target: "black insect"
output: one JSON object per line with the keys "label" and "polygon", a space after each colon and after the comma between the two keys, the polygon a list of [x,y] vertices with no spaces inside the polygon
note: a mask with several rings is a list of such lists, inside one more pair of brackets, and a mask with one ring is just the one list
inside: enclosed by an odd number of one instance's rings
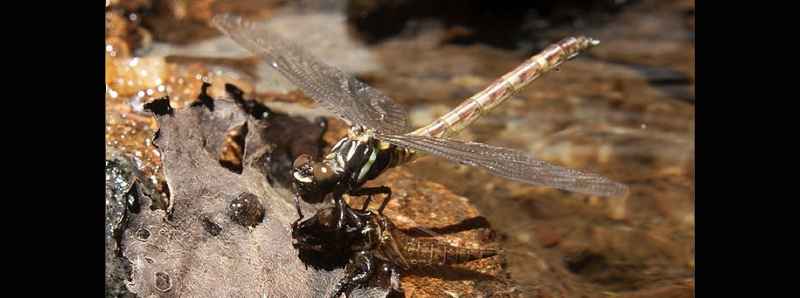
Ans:
{"label": "black insect", "polygon": [[387,169],[411,160],[417,151],[443,157],[455,162],[483,168],[495,175],[521,182],[602,196],[620,196],[627,192],[626,186],[595,174],[582,172],[550,164],[516,150],[446,138],[467,126],[482,114],[494,108],[541,75],[551,70],[580,52],[598,44],[596,40],[585,37],[570,37],[548,47],[464,102],[447,114],[428,125],[413,131],[408,128],[406,110],[383,94],[342,71],[322,63],[296,45],[263,28],[231,15],[220,15],[213,18],[213,24],[237,43],[263,59],[318,103],[352,125],[349,134],[336,143],[322,161],[314,161],[310,156],[302,155],[295,160],[292,172],[296,193],[295,200],[299,218],[295,224],[303,218],[300,208],[300,198],[310,203],[319,203],[330,193],[339,213],[335,222],[336,228],[341,229],[345,223],[359,221],[356,217],[348,219],[342,194],[365,195],[385,194],[386,198],[377,212],[381,213],[391,197],[391,190],[385,186],[370,188],[363,187],[365,182],[376,177]]}
{"label": "black insect", "polygon": [[[292,234],[294,241],[293,245],[298,249],[326,254],[336,254],[349,256],[349,261],[345,266],[345,275],[337,284],[330,297],[338,297],[343,293],[348,294],[357,287],[364,286],[373,278],[379,275],[389,277],[388,283],[391,290],[400,291],[399,270],[458,264],[497,255],[498,251],[494,249],[473,249],[454,246],[432,238],[414,238],[397,229],[389,219],[377,213],[365,209],[355,210],[343,203],[344,210],[338,210],[339,205],[319,210],[315,215],[302,221],[293,227]],[[346,220],[340,228],[338,214],[344,212]]]}

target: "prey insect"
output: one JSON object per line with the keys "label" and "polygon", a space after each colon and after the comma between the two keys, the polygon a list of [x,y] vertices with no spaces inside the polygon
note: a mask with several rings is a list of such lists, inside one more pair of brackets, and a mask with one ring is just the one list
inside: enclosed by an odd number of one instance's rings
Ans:
{"label": "prey insect", "polygon": [[338,212],[336,226],[341,229],[346,222],[357,220],[348,213],[342,198],[343,194],[372,196],[378,194],[387,195],[377,212],[381,214],[392,195],[389,187],[364,187],[364,183],[379,176],[385,170],[410,161],[418,152],[435,155],[456,162],[482,168],[497,176],[520,182],[601,196],[621,196],[627,192],[627,187],[599,175],[558,166],[539,160],[521,151],[473,142],[467,142],[448,138],[473,122],[481,115],[496,107],[540,76],[589,48],[598,44],[597,40],[585,37],[569,37],[551,45],[432,123],[413,131],[408,128],[406,110],[387,96],[343,72],[321,62],[296,45],[269,31],[232,15],[220,15],[213,19],[214,25],[236,42],[265,61],[318,103],[352,125],[348,135],[340,140],[320,162],[306,155],[299,156],[293,164],[292,177],[296,193],[295,202],[299,218],[293,226],[304,217],[300,208],[300,199],[310,203],[318,203],[331,193]]}
{"label": "prey insect", "polygon": [[[400,230],[385,216],[366,209],[366,205],[360,210],[355,210],[345,204],[321,209],[314,215],[298,223],[292,232],[295,247],[301,250],[308,250],[325,253],[336,253],[350,256],[349,262],[345,267],[345,275],[336,285],[330,297],[339,297],[342,293],[349,294],[356,287],[363,286],[377,274],[385,274],[389,276],[389,288],[400,292],[399,270],[459,264],[474,260],[490,257],[498,254],[498,250],[485,248],[474,249],[454,246],[432,238],[417,238],[409,236]],[[341,211],[347,214],[343,229],[338,227],[338,215]]]}

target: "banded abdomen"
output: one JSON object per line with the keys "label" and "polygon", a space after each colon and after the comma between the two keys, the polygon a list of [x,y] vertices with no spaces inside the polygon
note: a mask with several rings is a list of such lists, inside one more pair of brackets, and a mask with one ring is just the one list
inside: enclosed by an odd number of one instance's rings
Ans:
{"label": "banded abdomen", "polygon": [[375,161],[371,166],[368,173],[365,176],[365,180],[370,180],[375,178],[387,169],[406,163],[412,160],[416,155],[413,151],[380,141],[378,141],[376,147],[378,153]]}
{"label": "banded abdomen", "polygon": [[406,260],[411,267],[441,266],[446,265],[459,264],[474,260],[490,257],[498,254],[497,249],[479,248],[475,249],[455,246],[446,243],[435,239],[419,238],[409,238],[409,240],[400,245]]}
{"label": "banded abdomen", "polygon": [[[582,36],[566,38],[546,48],[497,80],[481,91],[464,101],[460,105],[431,123],[408,134],[436,137],[449,137],[458,133],[483,115],[501,104],[542,75],[554,69],[564,62],[574,57],[584,50],[597,45],[598,41],[587,37]],[[385,169],[411,161],[417,156],[412,150],[399,148],[384,142],[379,142],[379,148],[387,148],[394,147],[391,163],[381,169]]]}
{"label": "banded abdomen", "polygon": [[513,70],[507,73],[484,89],[466,100],[457,107],[428,125],[418,129],[410,134],[415,135],[422,135],[434,137],[446,137],[454,135],[479,118],[482,114],[492,110],[543,74],[549,71],[583,51],[598,44],[597,40],[582,36],[566,38],[546,48],[538,54],[533,56]]}
{"label": "banded abdomen", "polygon": [[498,250],[489,248],[469,248],[454,246],[440,240],[429,238],[418,238],[412,237],[395,228],[390,222],[384,221],[384,230],[389,233],[389,239],[383,243],[384,247],[384,251],[392,250],[388,252],[397,264],[407,268],[416,267],[426,267],[459,264],[474,260],[490,257],[498,254]]}

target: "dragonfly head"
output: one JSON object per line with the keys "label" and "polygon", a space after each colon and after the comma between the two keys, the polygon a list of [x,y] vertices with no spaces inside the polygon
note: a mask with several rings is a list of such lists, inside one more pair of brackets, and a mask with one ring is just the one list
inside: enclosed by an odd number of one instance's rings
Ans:
{"label": "dragonfly head", "polygon": [[318,203],[322,201],[327,193],[331,192],[332,188],[336,181],[336,173],[326,164],[322,162],[316,162],[308,154],[302,154],[293,162],[292,177],[294,186],[299,195],[306,201],[310,203]]}
{"label": "dragonfly head", "polygon": [[319,210],[315,215],[304,220],[292,228],[292,238],[294,239],[293,246],[302,250],[309,250],[319,252],[338,252],[346,248],[346,233],[337,227],[338,216],[334,208],[325,208]]}
{"label": "dragonfly head", "polygon": [[[344,218],[340,219],[341,209],[336,206],[320,209],[312,216],[302,221],[298,224],[292,226],[292,230],[293,246],[301,250],[307,250],[323,253],[337,253],[355,250],[362,250],[371,243],[365,233],[375,229],[370,226],[373,213],[369,211],[354,210],[345,204]],[[343,220],[340,227],[339,220]]]}
{"label": "dragonfly head", "polygon": [[298,224],[292,227],[292,239],[294,239],[292,245],[299,250],[310,251],[326,254],[340,255],[349,251],[361,248],[358,244],[363,242],[363,233],[365,222],[364,214],[356,214],[353,210],[346,207],[351,212],[346,213],[343,226],[339,227],[339,209],[335,207],[319,209],[315,215],[302,221]]}

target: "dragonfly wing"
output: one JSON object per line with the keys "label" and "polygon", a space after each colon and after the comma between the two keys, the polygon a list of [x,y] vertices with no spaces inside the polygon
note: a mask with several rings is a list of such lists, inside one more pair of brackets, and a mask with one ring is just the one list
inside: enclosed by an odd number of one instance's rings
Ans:
{"label": "dragonfly wing", "polygon": [[516,181],[535,185],[552,187],[565,190],[601,196],[610,196],[615,197],[625,195],[628,190],[627,186],[613,181],[599,175],[558,166],[536,159],[531,156],[520,151],[473,142],[466,142],[458,140],[414,135],[378,135],[377,138],[392,144],[443,157],[452,161],[485,169],[495,175]]}
{"label": "dragonfly wing", "polygon": [[407,132],[407,111],[382,93],[340,70],[324,64],[295,44],[264,28],[234,15],[222,14],[213,18],[212,23],[220,30],[240,45],[263,59],[319,104],[352,124],[374,129],[380,133],[399,134]]}

